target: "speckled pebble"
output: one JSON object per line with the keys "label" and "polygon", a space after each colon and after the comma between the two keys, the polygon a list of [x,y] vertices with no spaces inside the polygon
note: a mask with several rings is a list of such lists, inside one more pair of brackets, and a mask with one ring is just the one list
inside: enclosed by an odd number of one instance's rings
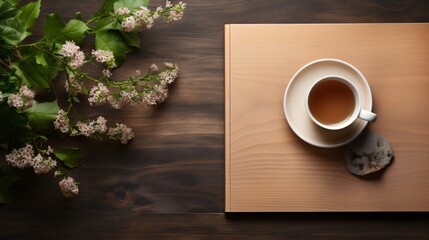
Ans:
{"label": "speckled pebble", "polygon": [[393,151],[389,142],[381,136],[374,132],[366,131],[354,141],[348,145],[345,160],[346,158],[347,169],[353,174],[361,176],[369,174],[380,170],[384,168],[389,165],[394,156]]}

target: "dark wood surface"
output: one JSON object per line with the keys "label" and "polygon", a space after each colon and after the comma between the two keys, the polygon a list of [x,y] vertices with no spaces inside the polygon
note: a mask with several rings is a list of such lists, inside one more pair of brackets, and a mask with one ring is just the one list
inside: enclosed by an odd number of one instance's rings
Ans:
{"label": "dark wood surface", "polygon": [[[297,213],[271,214],[224,214],[224,64],[223,29],[225,23],[322,23],[345,22],[429,22],[429,2],[425,0],[371,1],[329,1],[325,0],[265,1],[224,0],[220,1],[186,0],[188,7],[184,20],[170,25],[159,23],[152,29],[141,34],[142,48],[128,57],[128,62],[115,74],[126,77],[139,68],[147,68],[151,63],[176,62],[181,66],[181,77],[174,85],[166,102],[157,108],[128,108],[118,111],[100,107],[81,109],[95,116],[100,114],[113,122],[123,122],[134,128],[136,137],[127,147],[109,141],[101,143],[79,138],[69,142],[60,139],[54,143],[60,145],[73,144],[81,147],[87,152],[82,166],[71,173],[81,183],[79,196],[71,199],[62,198],[52,174],[41,176],[25,171],[21,174],[23,179],[15,187],[15,199],[12,204],[0,207],[0,239],[270,239],[429,239],[429,215],[425,213]],[[59,12],[66,20],[80,10],[84,17],[88,17],[102,4],[103,0],[43,0],[42,13]],[[154,7],[163,1],[151,1]]]}

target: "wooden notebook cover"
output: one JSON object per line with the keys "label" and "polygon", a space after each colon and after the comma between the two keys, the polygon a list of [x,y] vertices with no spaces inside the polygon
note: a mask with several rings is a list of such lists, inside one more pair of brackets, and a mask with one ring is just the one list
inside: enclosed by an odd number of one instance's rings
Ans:
{"label": "wooden notebook cover", "polygon": [[[296,211],[429,211],[429,24],[232,24],[225,26],[225,114],[226,212],[273,212]],[[283,97],[286,86],[295,72],[307,63],[320,58],[336,58],[350,63],[361,71],[371,86],[374,104],[373,109],[379,116],[377,121],[369,125],[369,129],[378,133],[390,141],[395,154],[392,164],[384,171],[362,178],[350,174],[345,167],[344,148],[324,149],[311,146],[296,136],[290,128],[283,113]]]}

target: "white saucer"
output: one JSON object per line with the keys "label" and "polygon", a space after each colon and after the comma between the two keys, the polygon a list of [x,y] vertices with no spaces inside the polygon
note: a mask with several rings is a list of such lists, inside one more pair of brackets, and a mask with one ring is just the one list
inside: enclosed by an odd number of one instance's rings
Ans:
{"label": "white saucer", "polygon": [[320,78],[331,75],[335,75],[346,78],[356,85],[358,92],[362,99],[361,101],[362,109],[372,111],[372,97],[370,88],[367,81],[361,72],[349,63],[335,59],[320,59],[309,63],[304,66],[299,70],[295,74],[290,81],[285,91],[283,105],[286,118],[291,128],[295,133],[299,137],[306,142],[317,147],[330,148],[342,146],[354,140],[364,129],[368,122],[360,119],[358,119],[350,126],[342,130],[330,130],[322,129],[312,122],[306,111],[305,102],[306,104],[306,93],[313,84]]}

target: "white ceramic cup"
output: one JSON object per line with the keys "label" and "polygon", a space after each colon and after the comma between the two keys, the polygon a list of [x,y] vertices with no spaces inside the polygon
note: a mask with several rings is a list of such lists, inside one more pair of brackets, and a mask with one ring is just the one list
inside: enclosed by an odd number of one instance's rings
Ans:
{"label": "white ceramic cup", "polygon": [[[314,123],[322,128],[330,130],[340,130],[345,128],[349,126],[359,118],[360,119],[370,122],[376,121],[377,116],[375,113],[365,110],[361,108],[361,97],[358,91],[352,82],[342,77],[334,75],[329,75],[331,76],[326,76],[318,80],[312,85],[307,94],[306,101],[306,110],[309,116]],[[320,84],[327,81],[337,81],[342,83],[350,89],[354,96],[354,108],[351,114],[346,117],[338,122],[330,123],[323,123],[317,119],[312,112],[310,105],[309,100],[312,94],[314,94],[313,90]],[[330,106],[331,107],[335,108],[335,103]]]}

